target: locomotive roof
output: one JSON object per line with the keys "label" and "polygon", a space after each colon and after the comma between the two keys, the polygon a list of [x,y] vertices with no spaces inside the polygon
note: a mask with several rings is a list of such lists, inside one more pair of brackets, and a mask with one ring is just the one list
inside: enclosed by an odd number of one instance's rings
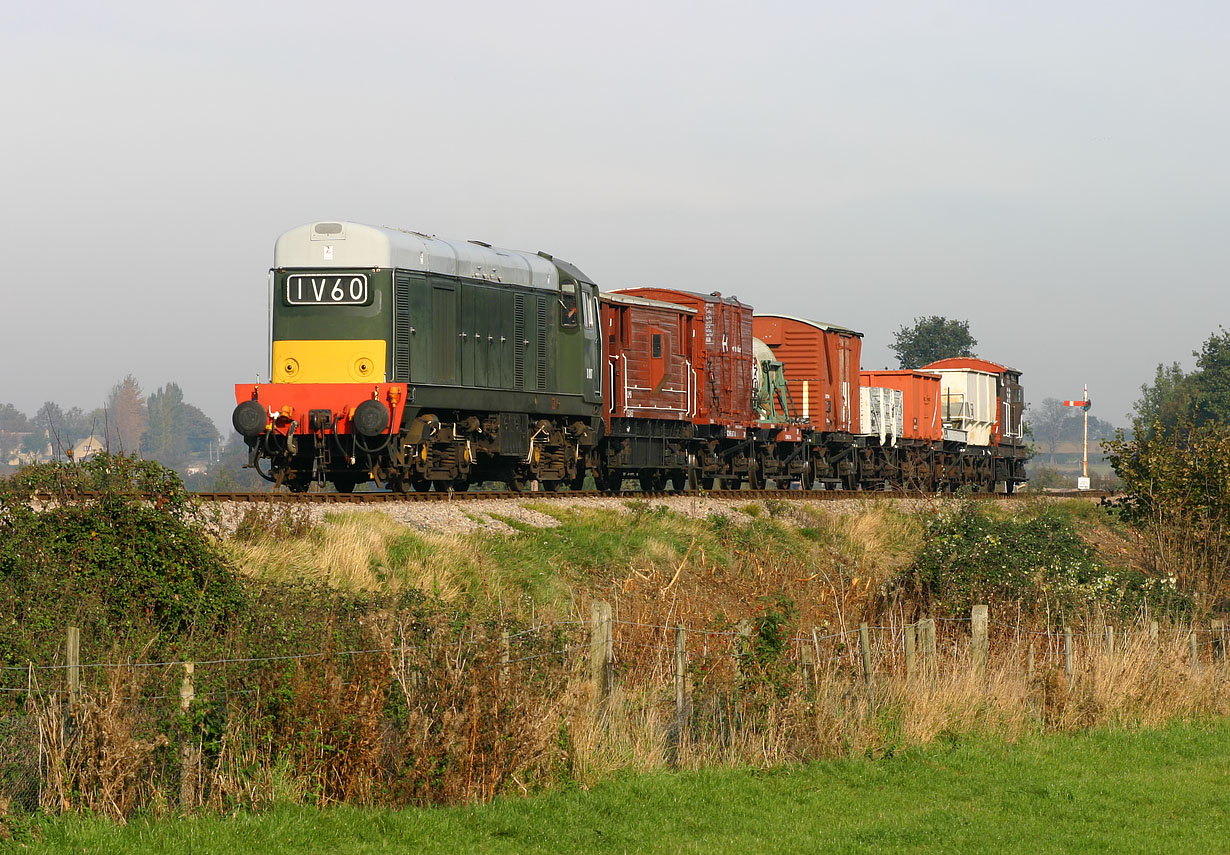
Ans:
{"label": "locomotive roof", "polygon": [[274,252],[274,268],[397,268],[553,290],[557,289],[559,273],[589,284],[595,284],[575,266],[545,254],[499,248],[477,241],[447,240],[416,232],[342,221],[322,221],[299,226],[284,233],[277,239]]}
{"label": "locomotive roof", "polygon": [[799,317],[776,313],[757,313],[754,317],[777,318],[793,321],[824,331],[843,333],[864,337],[864,333],[857,331],[837,325],[829,324]]}

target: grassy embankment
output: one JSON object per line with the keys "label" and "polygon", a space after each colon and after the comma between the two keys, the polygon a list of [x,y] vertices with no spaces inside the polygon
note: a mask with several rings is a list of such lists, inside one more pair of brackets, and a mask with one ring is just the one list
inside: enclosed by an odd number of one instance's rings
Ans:
{"label": "grassy embankment", "polygon": [[[90,503],[37,512],[11,506],[30,543],[45,544],[35,565],[29,547],[0,555],[20,572],[6,579],[17,633],[7,638],[10,662],[47,663],[45,672],[12,672],[0,749],[8,810],[90,810],[119,818],[191,810],[220,813],[275,804],[389,806],[463,803],[600,784],[625,773],[789,765],[824,758],[889,755],[957,736],[1014,740],[1045,732],[1203,720],[1230,710],[1230,693],[1221,668],[1190,668],[1178,622],[1152,641],[1139,623],[1107,653],[1100,642],[1106,624],[1121,628],[1148,591],[1131,565],[1131,541],[1113,519],[1083,503],[1022,503],[1008,507],[960,501],[921,501],[909,507],[870,500],[841,510],[821,504],[748,503],[721,513],[698,498],[667,508],[631,499],[613,510],[528,502],[500,511],[504,532],[432,533],[394,523],[379,513],[336,513],[317,525],[283,511],[251,516],[223,546],[242,575],[237,581],[201,548],[196,566],[227,583],[212,598],[166,584],[192,542],[182,525],[161,534],[159,509],[119,502],[113,512]],[[30,748],[33,733],[64,734],[54,663],[64,625],[83,626],[83,661],[116,663],[84,672],[84,705],[69,711],[82,738]],[[590,601],[611,602],[615,612],[613,689],[599,702],[588,670]],[[905,675],[901,628],[926,612],[942,619],[936,660],[913,677]],[[971,601],[992,603],[992,646],[985,674],[970,668],[968,613]],[[1057,637],[1016,632],[1059,623],[1079,628],[1072,679],[1064,678]],[[673,667],[674,626],[687,626],[685,709],[677,715]],[[854,648],[858,622],[870,622],[875,692],[868,692]],[[178,702],[183,660],[195,661],[196,700],[186,716]],[[124,661],[172,663],[157,669],[125,666]]]}
{"label": "grassy embankment", "polygon": [[261,813],[156,820],[138,819],[127,826],[73,815],[39,822],[10,844],[17,852],[213,852],[259,851],[272,855],[293,852],[699,852],[1221,852],[1230,833],[1230,724],[1223,722],[1172,727],[1157,731],[1100,731],[1026,738],[1014,743],[950,740],[879,759],[854,758],[771,770],[738,769],[619,777],[587,790],[574,788],[524,799],[502,799],[484,806],[390,811],[344,807],[321,811],[283,803]]}

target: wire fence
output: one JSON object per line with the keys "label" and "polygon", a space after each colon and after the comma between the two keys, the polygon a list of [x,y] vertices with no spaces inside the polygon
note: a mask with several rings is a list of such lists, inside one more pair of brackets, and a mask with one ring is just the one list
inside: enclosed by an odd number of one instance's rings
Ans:
{"label": "wire fence", "polygon": [[[1075,627],[1030,627],[991,617],[987,606],[975,606],[970,615],[849,626],[785,627],[760,615],[719,627],[615,618],[607,604],[596,604],[591,617],[518,628],[467,625],[420,638],[394,633],[381,644],[185,661],[93,658],[81,663],[81,633],[69,628],[59,661],[9,663],[0,670],[0,803],[32,809],[84,808],[120,816],[175,793],[181,808],[224,807],[259,787],[242,771],[289,763],[313,781],[324,804],[378,791],[393,802],[434,801],[438,788],[464,800],[491,796],[531,759],[551,755],[549,730],[576,727],[576,715],[604,723],[593,743],[612,738],[613,707],[634,694],[642,698],[623,715],[657,716],[656,743],[675,761],[684,750],[726,750],[752,732],[764,743],[799,705],[856,729],[890,696],[900,704],[944,690],[998,694],[1032,715],[1053,715],[1047,680],[1092,692],[1111,671],[1120,682],[1160,680],[1177,692],[1204,692],[1198,704],[1230,704],[1225,623],[1167,624],[1145,618],[1121,626],[1097,619]],[[129,758],[129,766],[105,772],[100,756]],[[780,744],[808,744],[798,731]],[[448,776],[465,767],[464,785]]]}

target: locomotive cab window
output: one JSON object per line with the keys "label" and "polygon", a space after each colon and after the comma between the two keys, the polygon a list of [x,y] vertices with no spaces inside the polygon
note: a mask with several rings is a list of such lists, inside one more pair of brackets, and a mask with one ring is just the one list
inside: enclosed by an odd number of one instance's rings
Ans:
{"label": "locomotive cab window", "polygon": [[559,301],[560,307],[560,326],[575,329],[578,325],[578,309],[577,288],[575,283],[561,284]]}

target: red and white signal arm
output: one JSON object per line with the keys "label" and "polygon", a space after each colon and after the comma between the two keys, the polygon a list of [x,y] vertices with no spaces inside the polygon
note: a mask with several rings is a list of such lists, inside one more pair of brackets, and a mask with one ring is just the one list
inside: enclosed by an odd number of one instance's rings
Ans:
{"label": "red and white signal arm", "polygon": [[1064,406],[1079,407],[1088,410],[1091,404],[1091,401],[1085,400],[1068,400],[1063,402]]}

